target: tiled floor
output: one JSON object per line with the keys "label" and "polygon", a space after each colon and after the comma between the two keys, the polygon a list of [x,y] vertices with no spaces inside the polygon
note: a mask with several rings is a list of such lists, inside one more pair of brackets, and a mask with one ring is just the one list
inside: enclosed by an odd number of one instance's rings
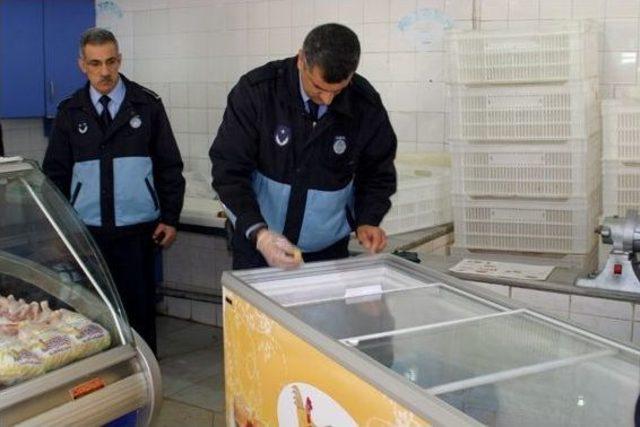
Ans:
{"label": "tiled floor", "polygon": [[162,409],[154,424],[155,427],[201,427],[224,427],[224,381],[222,329],[215,327],[163,316],[159,316],[157,320],[159,361],[162,373],[164,401]]}

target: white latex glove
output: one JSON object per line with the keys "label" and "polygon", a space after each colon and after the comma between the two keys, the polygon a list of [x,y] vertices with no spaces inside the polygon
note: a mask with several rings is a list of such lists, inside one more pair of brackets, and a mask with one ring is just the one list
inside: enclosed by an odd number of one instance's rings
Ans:
{"label": "white latex glove", "polygon": [[287,269],[292,269],[298,267],[302,262],[302,258],[300,250],[293,245],[288,239],[280,234],[271,231],[267,229],[263,229],[258,232],[256,242],[256,246],[259,252],[263,255],[269,266]]}

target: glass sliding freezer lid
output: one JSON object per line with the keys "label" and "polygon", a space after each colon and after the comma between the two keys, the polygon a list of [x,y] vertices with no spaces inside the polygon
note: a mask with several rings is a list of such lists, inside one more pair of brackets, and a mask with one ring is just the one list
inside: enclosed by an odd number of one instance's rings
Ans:
{"label": "glass sliding freezer lid", "polygon": [[[371,372],[370,380],[376,384],[376,371],[381,365],[396,373],[384,379],[401,393],[404,402],[414,402],[420,388],[429,401],[436,399],[450,411],[457,409],[484,424],[495,426],[574,426],[633,425],[633,414],[640,387],[640,351],[606,339],[566,323],[488,295],[480,294],[456,281],[389,256],[380,256],[369,259],[349,260],[306,265],[297,271],[251,270],[233,273],[234,279],[251,287],[292,316],[282,316],[295,329],[300,324],[315,329],[325,335],[304,333],[320,349],[329,337],[345,346],[332,346],[331,352],[347,363],[353,363],[352,356],[360,356],[362,372]],[[416,406],[419,414],[429,419],[427,406]]]}
{"label": "glass sliding freezer lid", "polygon": [[522,310],[487,315],[483,318],[472,318],[398,331],[380,336],[349,338],[342,341],[351,345],[422,387],[434,393],[442,393],[494,381],[499,378],[527,374],[610,354],[614,351],[595,341],[590,340],[572,332],[548,324]]}
{"label": "glass sliding freezer lid", "polygon": [[[458,282],[391,256],[310,264],[296,271],[252,270],[233,273],[234,278],[251,287],[292,316],[282,316],[295,329],[298,322],[325,334],[308,334],[309,339],[320,349],[330,337],[345,346],[333,346],[331,351],[347,364],[354,363],[347,357],[360,356],[362,372],[372,372],[368,379],[378,385],[375,375],[380,365],[396,373],[384,379],[401,393],[404,402],[414,402],[420,388],[429,401],[436,399],[450,411],[459,410],[482,423],[494,426],[632,426],[636,400],[640,391],[640,351],[606,339],[571,325],[489,295],[479,294]],[[429,419],[427,406],[416,406],[419,414]]]}
{"label": "glass sliding freezer lid", "polygon": [[393,330],[402,329],[489,314],[498,312],[500,308],[493,304],[468,297],[456,290],[448,288],[440,284],[433,284],[407,288],[392,289],[355,297],[338,297],[334,299],[314,301],[286,306],[288,310],[309,325],[330,336],[337,339],[388,332]]}
{"label": "glass sliding freezer lid", "polygon": [[348,298],[364,297],[389,291],[409,289],[428,285],[423,282],[407,275],[383,266],[373,266],[371,269],[343,271],[328,268],[324,271],[318,271],[316,275],[305,270],[290,272],[289,276],[281,272],[275,273],[273,279],[266,277],[251,284],[253,287],[279,304],[285,307],[289,306],[311,304],[325,301],[338,300]]}
{"label": "glass sliding freezer lid", "polygon": [[518,426],[522,427],[547,426],[634,426],[633,415],[639,389],[638,360],[624,360],[610,356],[603,356],[556,369],[450,392],[438,395],[443,400],[485,424],[495,426]]}

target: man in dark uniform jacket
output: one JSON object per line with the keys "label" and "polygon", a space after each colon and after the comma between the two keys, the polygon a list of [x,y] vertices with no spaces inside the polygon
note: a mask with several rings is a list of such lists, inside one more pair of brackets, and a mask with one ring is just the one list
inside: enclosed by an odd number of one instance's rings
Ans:
{"label": "man in dark uniform jacket", "polygon": [[122,59],[113,33],[94,27],[81,36],[79,66],[88,78],[87,85],[60,103],[43,164],[44,171],[71,203],[94,237],[109,267],[131,324],[155,352],[156,345],[155,314],[154,243],[167,248],[176,239],[176,229],[183,202],[185,183],[182,173],[183,163],[163,105],[158,95],[118,74]]}
{"label": "man in dark uniform jacket", "polygon": [[386,235],[379,225],[390,206],[390,197],[396,190],[396,173],[393,165],[396,149],[396,138],[379,95],[364,78],[355,73],[359,61],[360,47],[356,34],[340,24],[324,24],[309,33],[296,57],[268,63],[244,75],[230,93],[223,120],[210,150],[212,165],[213,185],[233,225],[233,268],[249,268],[269,265],[284,268],[295,268],[301,261],[296,245],[306,262],[346,257],[350,233],[354,230],[361,244],[371,252],[381,251],[386,245]]}

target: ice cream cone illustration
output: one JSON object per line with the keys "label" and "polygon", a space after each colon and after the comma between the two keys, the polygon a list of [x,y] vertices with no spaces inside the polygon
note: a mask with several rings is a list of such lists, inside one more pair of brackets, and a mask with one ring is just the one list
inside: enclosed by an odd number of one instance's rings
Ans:
{"label": "ice cream cone illustration", "polygon": [[304,402],[298,387],[294,385],[292,388],[294,396],[294,403],[295,403],[298,422],[298,427],[316,427],[312,420],[311,413],[313,406],[310,398],[308,396]]}

